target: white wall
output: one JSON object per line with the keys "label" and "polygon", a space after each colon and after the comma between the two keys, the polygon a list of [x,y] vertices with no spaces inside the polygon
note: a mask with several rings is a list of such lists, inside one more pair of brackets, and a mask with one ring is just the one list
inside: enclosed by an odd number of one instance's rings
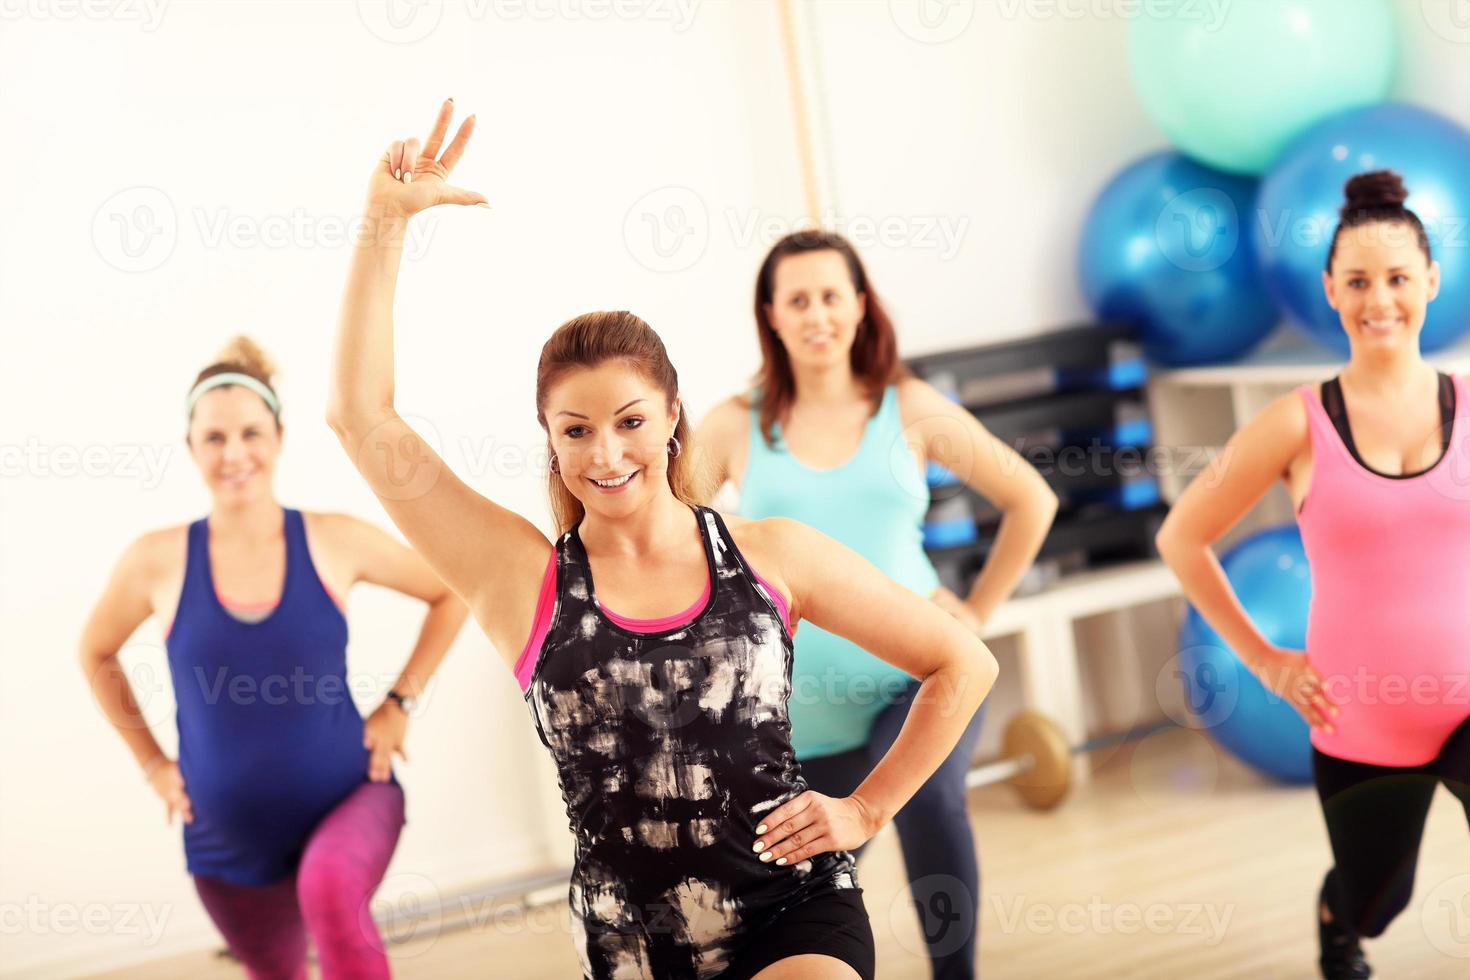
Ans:
{"label": "white wall", "polygon": [[[0,602],[4,618],[0,730],[8,761],[0,783],[0,969],[19,975],[63,975],[207,944],[214,937],[184,874],[180,842],[90,698],[73,660],[80,625],[121,548],[141,530],[197,517],[208,504],[181,442],[180,400],[189,381],[230,332],[248,331],[282,362],[288,436],[277,492],[292,507],[345,510],[389,523],[321,422],[330,340],[347,258],[340,227],[355,214],[368,169],[388,139],[422,133],[442,96],[479,115],[479,134],[454,179],[489,195],[495,210],[442,210],[420,217],[398,307],[398,407],[433,429],[450,464],[480,490],[546,524],[540,479],[522,463],[543,445],[531,402],[535,355],[555,324],[589,308],[633,308],[665,337],[694,415],[742,384],[757,364],[749,310],[752,276],[767,245],[802,217],[803,200],[775,5],[766,1],[624,3],[644,16],[576,16],[580,3],[484,6],[423,2],[394,29],[376,4],[116,4],[103,19],[30,0],[5,5],[0,27],[0,123],[10,137],[0,198],[0,321],[5,333],[0,421]],[[1011,5],[953,3],[942,9],[970,19],[916,28],[905,3],[818,0],[798,16],[811,79],[826,191],[841,227],[860,239],[882,226],[894,240],[859,242],[911,353],[1026,334],[1084,316],[1071,255],[1086,204],[1118,166],[1165,143],[1133,99],[1125,61],[1126,22],[1117,17],[1005,16]],[[412,763],[402,768],[411,819],[383,891],[388,895],[455,888],[567,860],[565,817],[514,685],[472,623],[461,637],[411,734]],[[1405,0],[1404,95],[1470,120],[1470,51],[1429,7]],[[351,670],[369,681],[391,679],[415,633],[416,604],[367,588],[351,598]],[[171,736],[170,702],[156,623],[147,623],[125,652],[161,736]],[[993,706],[992,733],[1014,706]],[[129,255],[117,223],[134,222]]]}

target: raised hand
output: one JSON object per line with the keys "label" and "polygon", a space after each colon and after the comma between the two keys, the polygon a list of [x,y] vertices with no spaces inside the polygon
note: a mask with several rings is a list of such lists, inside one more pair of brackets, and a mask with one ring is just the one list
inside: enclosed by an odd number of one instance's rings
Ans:
{"label": "raised hand", "polygon": [[448,177],[462,155],[475,126],[475,116],[471,115],[461,123],[457,133],[447,147],[443,145],[453,113],[453,99],[447,99],[441,107],[427,141],[421,145],[417,137],[392,142],[380,159],[371,176],[368,193],[368,209],[405,218],[438,204],[488,205],[487,199],[481,194],[449,184]]}

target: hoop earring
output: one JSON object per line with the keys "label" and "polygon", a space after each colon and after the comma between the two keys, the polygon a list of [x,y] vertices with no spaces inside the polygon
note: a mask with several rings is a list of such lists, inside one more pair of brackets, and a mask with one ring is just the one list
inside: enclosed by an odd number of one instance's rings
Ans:
{"label": "hoop earring", "polygon": [[549,468],[551,473],[555,474],[559,474],[559,463],[556,454],[553,453],[550,457],[549,462]]}
{"label": "hoop earring", "polygon": [[676,458],[681,454],[682,450],[681,444],[677,438],[671,436],[670,439],[671,446],[669,449],[669,454],[670,458]]}

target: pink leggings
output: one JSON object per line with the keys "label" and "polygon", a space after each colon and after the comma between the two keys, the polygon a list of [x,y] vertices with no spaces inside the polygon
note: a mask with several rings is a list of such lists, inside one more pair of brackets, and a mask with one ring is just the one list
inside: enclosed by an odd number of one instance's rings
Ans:
{"label": "pink leggings", "polygon": [[323,980],[381,980],[390,976],[387,958],[368,904],[390,861],[404,821],[404,797],[400,787],[392,783],[364,783],[329,813],[311,834],[296,872],[276,882],[260,886],[235,884],[197,874],[193,879],[204,906],[251,980],[307,980],[308,932],[316,947]]}

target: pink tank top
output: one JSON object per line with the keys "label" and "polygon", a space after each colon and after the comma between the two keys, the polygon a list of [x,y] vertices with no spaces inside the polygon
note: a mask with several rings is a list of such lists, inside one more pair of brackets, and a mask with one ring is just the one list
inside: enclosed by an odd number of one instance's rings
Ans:
{"label": "pink tank top", "polygon": [[[554,549],[549,557],[538,597],[532,630],[527,642],[517,659],[514,670],[517,681],[523,693],[527,690],[535,665],[537,651],[541,648],[551,624],[556,594],[556,553]],[[671,616],[653,619],[641,619],[622,616],[602,605],[602,611],[618,626],[636,632],[659,632],[673,628],[693,620],[705,606],[709,598],[709,584],[708,579],[700,596],[689,608]],[[791,628],[787,600],[752,567],[751,571],[758,585],[770,598],[789,634]]]}
{"label": "pink tank top", "polygon": [[[1333,735],[1313,728],[1310,742],[1322,753],[1345,760],[1383,766],[1418,766],[1435,759],[1451,733],[1470,716],[1470,423],[1470,402],[1462,376],[1455,374],[1455,415],[1448,449],[1432,468],[1417,475],[1398,478],[1375,473],[1354,459],[1317,396],[1314,384],[1297,388],[1307,407],[1313,458],[1310,490],[1297,519],[1313,579],[1305,654],[1324,680],[1327,697],[1341,707]],[[1444,433],[1437,428],[1425,438],[1441,447]]]}

